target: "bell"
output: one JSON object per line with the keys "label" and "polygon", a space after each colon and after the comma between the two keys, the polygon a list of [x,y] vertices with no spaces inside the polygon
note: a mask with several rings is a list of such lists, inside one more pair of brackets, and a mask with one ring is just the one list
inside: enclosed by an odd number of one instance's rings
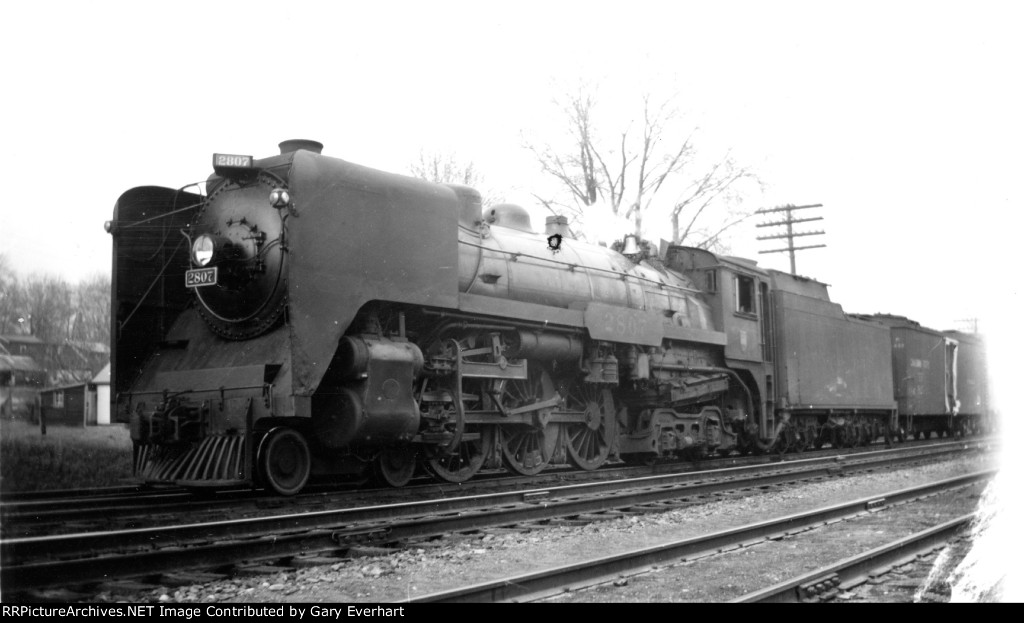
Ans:
{"label": "bell", "polygon": [[632,234],[627,234],[624,239],[623,244],[623,248],[621,252],[624,255],[636,255],[640,252],[637,241],[636,235]]}

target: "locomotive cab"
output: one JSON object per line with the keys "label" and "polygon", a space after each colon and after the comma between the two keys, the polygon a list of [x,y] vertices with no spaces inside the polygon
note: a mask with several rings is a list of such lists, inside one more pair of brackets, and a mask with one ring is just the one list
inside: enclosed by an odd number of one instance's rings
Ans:
{"label": "locomotive cab", "polygon": [[[769,307],[769,272],[757,267],[756,262],[739,258],[717,256],[707,250],[678,246],[669,246],[666,261],[668,266],[685,274],[703,291],[705,300],[710,307],[714,323],[727,335],[724,351],[725,364],[740,376],[753,393],[753,410],[744,426],[745,443],[759,445],[761,438],[771,436],[776,428],[774,409],[772,364],[774,357],[771,311]],[[742,404],[734,401],[729,404],[731,409],[742,409]]]}

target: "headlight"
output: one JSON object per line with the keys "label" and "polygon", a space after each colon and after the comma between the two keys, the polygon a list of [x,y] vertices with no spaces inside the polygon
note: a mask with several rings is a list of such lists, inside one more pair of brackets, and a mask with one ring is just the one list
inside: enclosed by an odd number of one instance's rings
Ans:
{"label": "headlight", "polygon": [[274,188],[269,195],[269,201],[272,207],[279,209],[289,206],[290,200],[290,194],[288,190],[283,188]]}
{"label": "headlight", "polygon": [[195,265],[200,266],[205,266],[209,264],[213,258],[215,246],[213,239],[209,236],[204,234],[197,237],[192,246],[192,260]]}

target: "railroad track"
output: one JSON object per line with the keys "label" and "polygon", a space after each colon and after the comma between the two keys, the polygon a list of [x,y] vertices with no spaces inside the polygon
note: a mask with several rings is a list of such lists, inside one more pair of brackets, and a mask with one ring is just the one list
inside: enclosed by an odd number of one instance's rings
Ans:
{"label": "railroad track", "polygon": [[[657,571],[659,567],[676,564],[728,552],[738,551],[873,512],[879,512],[886,508],[985,482],[995,474],[995,470],[987,470],[920,486],[908,488],[701,536],[525,574],[519,574],[470,586],[466,586],[409,599],[408,603],[441,603],[535,601],[562,595],[566,592],[622,581],[631,576]],[[899,565],[908,564],[953,537],[970,522],[972,516],[964,516],[875,549],[742,597],[735,601],[819,601],[827,595],[851,589]]]}
{"label": "railroad track", "polygon": [[[284,498],[249,489],[196,492],[181,488],[121,487],[95,490],[76,496],[74,491],[7,495],[0,499],[1,538],[14,538],[64,533],[139,527],[159,521],[164,524],[215,520],[229,516],[254,516],[285,512],[290,509],[296,512],[361,505],[390,500],[429,499],[441,496],[463,495],[468,492],[487,492],[516,487],[554,486],[568,482],[588,482],[596,480],[633,478],[651,474],[694,472],[737,467],[753,468],[811,460],[829,460],[839,455],[850,459],[880,451],[872,448],[858,448],[845,453],[838,450],[826,450],[798,455],[734,457],[704,461],[697,466],[687,463],[661,463],[640,467],[615,467],[595,471],[562,470],[547,472],[536,477],[496,476],[455,485],[422,479],[420,484],[399,489],[380,489],[323,487],[293,498]],[[973,446],[986,444],[986,439],[905,445],[890,451],[913,450],[920,448],[963,448],[965,443]]]}
{"label": "railroad track", "polygon": [[[220,567],[313,554],[331,563],[353,548],[409,542],[454,532],[524,524],[568,517],[578,521],[621,513],[644,513],[713,500],[732,491],[746,491],[744,495],[781,484],[823,478],[843,471],[880,469],[891,465],[932,460],[958,451],[949,446],[869,452],[841,459],[834,457],[776,463],[771,473],[764,473],[764,466],[746,466],[696,473],[655,475],[642,478],[565,485],[557,487],[394,504],[152,528],[8,539],[0,540],[0,581],[5,591],[20,591],[57,585],[84,584],[112,578],[149,578],[186,569]],[[968,442],[958,442],[959,451],[972,445]]]}
{"label": "railroad track", "polygon": [[975,514],[964,515],[867,551],[737,598],[733,603],[758,603],[767,602],[786,603],[827,601],[843,593],[851,591],[866,583],[874,581],[898,568],[914,565],[942,548],[969,529]]}

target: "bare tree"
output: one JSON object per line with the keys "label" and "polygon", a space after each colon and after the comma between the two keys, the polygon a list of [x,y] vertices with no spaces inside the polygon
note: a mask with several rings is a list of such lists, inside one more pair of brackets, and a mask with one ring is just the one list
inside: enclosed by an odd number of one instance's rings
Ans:
{"label": "bare tree", "polygon": [[109,344],[110,338],[110,319],[111,283],[109,277],[102,275],[97,275],[90,279],[81,281],[74,287],[73,296],[75,306],[68,336],[70,340]]}
{"label": "bare tree", "polygon": [[24,280],[22,292],[22,305],[21,309],[23,317],[31,317],[32,334],[49,343],[61,343],[67,339],[72,309],[72,292],[68,284],[61,278],[49,276],[34,276]]}
{"label": "bare tree", "polygon": [[[526,141],[524,146],[536,156],[543,172],[556,179],[568,198],[534,196],[552,212],[567,214],[575,223],[581,220],[598,204],[607,205],[613,215],[631,220],[636,233],[642,234],[644,217],[659,206],[669,213],[672,225],[672,243],[711,247],[719,245],[724,232],[748,216],[738,209],[738,188],[743,181],[758,182],[750,168],[738,165],[730,154],[709,163],[700,157],[694,141],[697,128],[682,130],[681,117],[670,100],[656,104],[648,94],[642,96],[639,123],[630,122],[610,140],[605,140],[595,125],[596,97],[590,88],[582,87],[558,104],[567,122],[568,143],[557,148],[548,143],[539,145]],[[713,225],[707,225],[709,213],[717,208],[726,211],[726,218]]]}
{"label": "bare tree", "polygon": [[[676,244],[689,243],[700,248],[721,249],[723,234],[734,226],[749,218],[753,213],[742,208],[742,191],[738,188],[746,180],[760,185],[760,181],[750,169],[737,165],[729,153],[712,165],[704,175],[690,180],[682,196],[671,208],[672,241]],[[717,218],[708,218],[708,212],[715,212]]]}
{"label": "bare tree", "polygon": [[427,152],[421,150],[418,161],[412,164],[409,169],[411,175],[429,181],[442,184],[460,184],[472,187],[481,192],[482,202],[485,207],[502,200],[491,190],[486,189],[484,176],[477,170],[473,162],[464,162],[458,159],[456,155],[451,153]]}
{"label": "bare tree", "polygon": [[14,328],[38,338],[44,344],[43,351],[32,354],[40,366],[47,371],[50,384],[87,381],[109,358],[110,288],[110,277],[100,275],[73,285],[59,277],[34,275],[20,280],[7,268],[5,258],[0,258],[0,333],[13,332]]}
{"label": "bare tree", "polygon": [[20,316],[20,287],[18,280],[5,255],[0,254],[0,335],[11,333],[18,324],[17,320]]}
{"label": "bare tree", "polygon": [[[577,93],[570,95],[567,102],[556,102],[567,119],[570,147],[564,151],[560,151],[548,143],[539,146],[529,142],[524,145],[534,154],[541,166],[542,171],[558,180],[570,196],[570,202],[534,195],[549,211],[557,213],[561,207],[575,222],[582,217],[586,207],[595,205],[604,194],[602,171],[599,167],[599,156],[596,152],[596,140],[592,126],[592,112],[594,108],[594,100],[591,94],[581,89]],[[608,183],[608,192],[612,198],[610,206],[614,214],[618,214],[619,202],[614,199],[620,196],[618,181]]]}

